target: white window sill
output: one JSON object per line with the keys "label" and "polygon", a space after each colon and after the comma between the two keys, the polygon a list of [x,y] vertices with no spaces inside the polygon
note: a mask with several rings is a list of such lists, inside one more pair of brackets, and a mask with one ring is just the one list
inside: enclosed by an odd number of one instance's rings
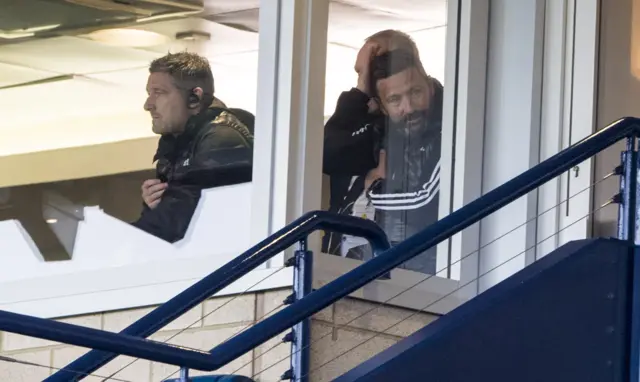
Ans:
{"label": "white window sill", "polygon": [[[423,310],[428,313],[445,314],[467,301],[457,292],[459,285],[458,281],[401,269],[396,269],[391,272],[391,280],[375,280],[349,295],[351,297],[416,310]],[[314,288],[317,289],[358,266],[363,262],[326,254],[314,257]]]}
{"label": "white window sill", "polygon": [[[156,305],[165,302],[210,273],[219,266],[219,256],[210,256],[132,264],[120,267],[90,270],[0,283],[0,309],[45,318],[56,318]],[[464,302],[455,292],[459,282],[438,277],[432,277],[394,299],[387,301],[427,277],[419,273],[403,270],[393,270],[391,280],[376,280],[350,295],[352,297],[439,314],[444,314]],[[262,291],[292,287],[293,268],[282,269],[276,272],[277,268],[255,270],[220,292],[218,296],[238,294],[248,291]],[[361,262],[324,254],[314,256],[314,288],[318,288],[357,266]]]}

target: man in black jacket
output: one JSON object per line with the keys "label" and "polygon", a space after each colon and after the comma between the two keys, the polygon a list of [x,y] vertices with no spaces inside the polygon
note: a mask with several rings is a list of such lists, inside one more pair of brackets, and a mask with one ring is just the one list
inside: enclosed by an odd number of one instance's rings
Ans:
{"label": "man in black jacket", "polygon": [[[334,201],[338,206],[338,211],[375,220],[384,229],[393,245],[404,240],[437,220],[439,184],[442,102],[442,85],[436,80],[426,75],[419,61],[411,51],[398,49],[372,57],[368,75],[370,96],[380,106],[381,116],[360,117],[359,125],[355,119],[348,125],[332,126],[328,123],[325,129],[325,153],[324,170],[331,175],[340,174],[352,176],[349,187],[340,200]],[[405,268],[431,274],[435,272],[435,248],[404,264]],[[362,245],[356,240],[345,248],[345,237],[340,244],[342,254],[350,257],[367,258],[362,255],[349,255],[355,248],[362,252]],[[357,100],[353,97],[351,107],[365,107],[369,101],[369,95],[364,94]],[[324,248],[331,250],[330,242]]]}
{"label": "man in black jacket", "polygon": [[200,198],[202,189],[251,181],[253,146],[253,135],[247,125],[245,111],[239,117],[231,110],[223,107],[214,97],[214,84],[210,67],[206,59],[193,53],[183,52],[167,55],[153,61],[150,66],[147,87],[148,98],[144,106],[153,119],[152,128],[155,133],[161,135],[154,161],[157,161],[156,178],[144,182],[142,189],[145,202],[141,216],[133,225],[153,235],[172,243],[184,238]]}

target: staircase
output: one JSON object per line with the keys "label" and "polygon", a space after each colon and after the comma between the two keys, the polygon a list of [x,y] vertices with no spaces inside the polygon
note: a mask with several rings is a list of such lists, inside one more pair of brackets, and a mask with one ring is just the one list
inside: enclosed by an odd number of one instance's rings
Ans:
{"label": "staircase", "polygon": [[[533,381],[621,381],[639,381],[640,364],[640,263],[637,259],[640,228],[637,211],[638,185],[638,153],[635,142],[640,135],[640,118],[623,118],[543,162],[430,226],[407,240],[391,248],[378,226],[362,219],[337,216],[320,211],[307,214],[250,249],[117,334],[6,312],[0,311],[0,330],[86,347],[94,349],[51,376],[46,381],[79,381],[121,354],[182,367],[180,381],[247,381],[243,376],[189,377],[189,369],[215,371],[292,327],[287,336],[291,343],[291,369],[282,378],[302,382],[310,381],[309,352],[314,343],[309,336],[309,320],[311,316],[376,279],[383,277],[399,265],[456,234],[622,139],[628,140],[622,164],[614,173],[621,176],[621,192],[612,199],[620,205],[618,239],[593,239],[569,243],[338,378],[338,382],[363,381]],[[299,249],[288,265],[295,267],[294,293],[288,306],[208,351],[185,349],[143,339],[297,242]],[[307,235],[318,229],[338,231],[367,238],[372,245],[375,257],[314,291],[310,290],[311,255],[306,246]]]}
{"label": "staircase", "polygon": [[487,291],[455,310],[335,380],[336,382],[437,381],[457,382],[480,381],[504,382],[575,381],[614,382],[627,380],[629,367],[627,355],[631,328],[627,319],[630,315],[633,280],[630,270],[634,262],[634,248],[624,241],[609,239],[594,239],[569,243]]}

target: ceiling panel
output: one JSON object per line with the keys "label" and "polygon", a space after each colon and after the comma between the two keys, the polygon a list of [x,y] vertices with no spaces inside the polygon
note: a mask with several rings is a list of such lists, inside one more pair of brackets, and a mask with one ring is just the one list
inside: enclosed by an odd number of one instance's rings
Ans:
{"label": "ceiling panel", "polygon": [[249,51],[258,50],[259,40],[259,36],[255,33],[236,29],[207,20],[196,18],[183,19],[137,26],[138,29],[142,29],[166,35],[173,39],[178,32],[183,32],[196,31],[210,34],[210,39],[202,41],[175,41],[171,44],[146,48],[149,50],[163,54],[169,51],[175,52],[186,49],[192,51],[196,51],[206,56],[217,56]]}
{"label": "ceiling panel", "polygon": [[[386,29],[397,29],[405,31],[414,31],[437,26],[446,25],[447,13],[447,0],[342,0],[331,2],[329,14],[329,41],[343,43],[352,46],[359,46],[366,37],[378,31]],[[257,8],[229,13],[206,16],[207,19],[229,25],[236,25],[252,30],[258,30],[259,13]]]}
{"label": "ceiling panel", "polygon": [[242,108],[255,114],[256,107],[257,85],[257,61],[255,61],[254,68],[249,68],[231,65],[225,65],[212,62],[212,71],[214,76],[216,97],[220,99],[229,107],[233,107]]}
{"label": "ceiling panel", "polygon": [[[135,27],[174,37],[177,32],[197,30],[209,33],[212,39],[206,41],[179,41],[145,50],[112,46],[77,37],[61,37],[0,46],[0,86],[31,81],[67,73],[90,74],[85,78],[23,87],[0,91],[0,132],[11,138],[0,141],[0,155],[93,144],[151,136],[149,116],[141,109],[146,97],[145,89],[149,61],[169,51],[189,50],[205,55],[211,62],[218,97],[230,106],[255,111],[257,88],[259,34],[195,18],[135,25]],[[353,66],[357,52],[366,36],[383,29],[398,29],[411,32],[420,50],[424,66],[429,73],[440,79],[444,76],[446,1],[438,0],[411,1],[407,0],[351,0],[331,3],[329,35],[330,42],[327,54],[327,76],[325,92],[325,115],[332,114],[339,94],[355,85],[357,79]],[[207,9],[225,13],[220,18],[230,23],[253,24],[257,27],[258,13],[255,9],[244,12],[235,11],[256,7],[259,1],[211,0],[204,3]],[[37,114],[33,112],[34,106],[22,100],[31,98],[38,94]]]}
{"label": "ceiling panel", "polygon": [[91,21],[110,19],[114,20],[118,18],[132,18],[131,13],[123,12],[108,12],[93,8],[79,6],[62,0],[58,1],[42,0],[1,0],[2,13],[0,11],[0,31],[7,32],[53,25],[87,24]]}
{"label": "ceiling panel", "polygon": [[138,67],[147,65],[153,58],[158,57],[157,53],[128,48],[117,47],[75,37],[60,37],[56,38],[29,41],[24,43],[0,46],[0,61],[11,64],[25,66],[35,69],[67,74],[73,73],[78,74],[119,70]]}
{"label": "ceiling panel", "polygon": [[389,29],[395,29],[407,32],[432,28],[436,26],[446,25],[446,11],[443,16],[437,6],[432,11],[427,7],[410,18],[404,16],[398,13],[386,12],[349,4],[337,3],[332,3],[330,9],[328,36],[328,41],[359,48],[367,37],[379,31]]}
{"label": "ceiling panel", "polygon": [[[154,136],[151,130],[151,120],[146,112],[141,110],[129,113],[104,115],[99,118],[93,116],[68,119],[57,123],[48,122],[40,125],[31,125],[27,128],[10,132],[12,139],[6,139],[0,140],[0,157],[5,156],[75,147],[87,146],[105,143],[123,141],[132,139],[145,138]],[[107,157],[102,160],[107,161]]]}
{"label": "ceiling panel", "polygon": [[[80,79],[75,79],[8,89],[0,92],[0,131],[4,132],[28,127],[34,125],[46,126],[46,122],[51,122],[52,126],[64,128],[65,121],[91,116],[98,118],[102,116],[129,110],[141,110],[146,96],[145,89],[141,88],[137,91],[122,91],[121,87],[94,80]],[[24,101],[38,99],[36,104]]]}
{"label": "ceiling panel", "polygon": [[226,13],[237,12],[243,10],[254,9],[258,9],[260,5],[260,0],[204,0],[205,14],[210,15],[222,14]]}
{"label": "ceiling panel", "polygon": [[422,63],[427,73],[443,82],[444,82],[446,42],[446,27],[440,27],[416,32],[410,33],[417,45]]}
{"label": "ceiling panel", "polygon": [[0,62],[0,88],[43,79],[55,75],[53,73],[45,71],[31,69],[19,66]]}
{"label": "ceiling panel", "polygon": [[149,73],[148,68],[148,64],[139,68],[99,73],[90,75],[90,78],[92,78],[109,83],[118,85],[126,91],[131,91],[128,89],[133,89],[136,91],[144,93]]}
{"label": "ceiling panel", "polygon": [[391,15],[408,20],[418,20],[438,22],[446,21],[447,11],[447,0],[338,0],[333,2],[347,5],[351,5],[377,13]]}

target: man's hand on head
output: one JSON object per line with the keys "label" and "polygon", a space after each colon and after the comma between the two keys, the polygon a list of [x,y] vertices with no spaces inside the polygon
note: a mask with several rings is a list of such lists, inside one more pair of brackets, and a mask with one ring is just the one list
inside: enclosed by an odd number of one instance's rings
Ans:
{"label": "man's hand on head", "polygon": [[158,179],[151,179],[144,181],[141,188],[142,192],[142,197],[145,203],[149,208],[154,209],[160,202],[163,194],[167,187],[167,183],[163,183]]}
{"label": "man's hand on head", "polygon": [[358,82],[357,89],[366,94],[371,95],[371,89],[369,89],[369,74],[371,61],[374,56],[384,53],[385,51],[381,45],[373,41],[366,42],[358,53],[354,68],[358,75]]}

